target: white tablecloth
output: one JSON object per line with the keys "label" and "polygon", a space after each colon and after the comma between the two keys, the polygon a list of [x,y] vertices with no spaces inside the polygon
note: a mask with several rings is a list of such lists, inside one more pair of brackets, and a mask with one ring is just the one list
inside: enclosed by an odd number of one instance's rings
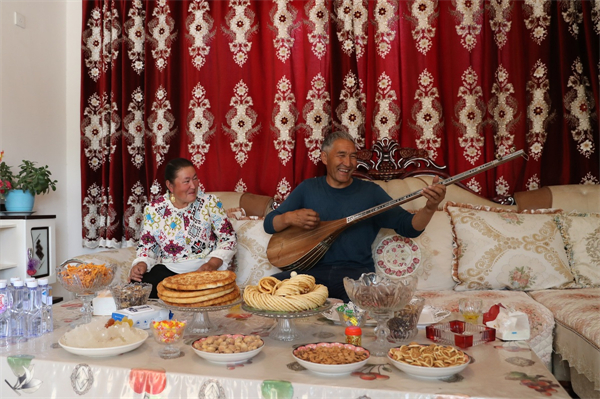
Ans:
{"label": "white tablecloth", "polygon": [[[568,395],[561,387],[535,354],[524,344],[496,341],[466,349],[474,361],[461,373],[444,380],[423,380],[408,376],[387,362],[386,358],[373,357],[359,374],[339,376],[320,375],[304,369],[295,362],[291,354],[294,347],[302,343],[326,341],[343,341],[343,328],[320,316],[296,320],[296,329],[303,334],[301,339],[291,342],[275,341],[267,336],[274,325],[274,320],[244,313],[239,307],[210,314],[211,320],[220,326],[222,333],[259,333],[265,340],[265,349],[246,364],[220,365],[211,363],[197,356],[189,345],[198,337],[186,337],[181,345],[183,356],[176,359],[164,360],[158,356],[159,345],[150,337],[137,350],[114,357],[102,358],[83,357],[68,353],[56,343],[68,329],[67,323],[78,316],[78,303],[68,302],[55,305],[56,332],[42,337],[0,349],[0,397],[86,398],[200,398],[223,399],[263,398],[267,399],[296,398],[313,399],[354,398],[358,399],[401,398],[411,399],[432,398],[526,398],[539,399],[549,393],[552,398],[569,399]],[[362,344],[366,346],[374,340],[372,328],[366,328]],[[415,340],[422,343],[429,343],[422,330]],[[175,314],[181,319],[189,315]]]}

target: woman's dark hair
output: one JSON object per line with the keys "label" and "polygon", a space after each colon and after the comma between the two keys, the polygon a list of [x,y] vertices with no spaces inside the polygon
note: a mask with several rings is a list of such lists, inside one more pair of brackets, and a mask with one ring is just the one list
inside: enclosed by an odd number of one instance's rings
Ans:
{"label": "woman's dark hair", "polygon": [[185,158],[177,158],[171,160],[166,164],[165,171],[165,180],[175,184],[175,180],[178,173],[180,169],[191,166],[194,167],[193,163],[189,160]]}

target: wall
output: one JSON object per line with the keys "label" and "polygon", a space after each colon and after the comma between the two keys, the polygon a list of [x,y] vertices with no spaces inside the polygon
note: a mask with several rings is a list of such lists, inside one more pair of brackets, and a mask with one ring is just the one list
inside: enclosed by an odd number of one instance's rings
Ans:
{"label": "wall", "polygon": [[[16,168],[23,159],[33,160],[41,164],[48,165],[53,177],[58,180],[57,191],[36,197],[34,208],[37,214],[56,214],[56,263],[59,264],[70,257],[92,251],[81,248],[81,210],[79,144],[79,117],[81,22],[81,0],[51,0],[19,1],[1,0],[0,5],[0,149],[5,151],[4,161]],[[13,22],[15,11],[25,16],[26,28],[17,27]],[[68,294],[56,283],[55,295]]]}

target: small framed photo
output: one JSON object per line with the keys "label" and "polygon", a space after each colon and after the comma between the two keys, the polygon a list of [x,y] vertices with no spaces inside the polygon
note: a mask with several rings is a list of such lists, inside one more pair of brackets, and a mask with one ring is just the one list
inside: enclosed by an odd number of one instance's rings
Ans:
{"label": "small framed photo", "polygon": [[49,276],[49,261],[51,254],[49,253],[50,249],[49,240],[49,227],[35,227],[31,229],[32,245],[32,257],[39,261],[36,272],[31,276],[37,278]]}

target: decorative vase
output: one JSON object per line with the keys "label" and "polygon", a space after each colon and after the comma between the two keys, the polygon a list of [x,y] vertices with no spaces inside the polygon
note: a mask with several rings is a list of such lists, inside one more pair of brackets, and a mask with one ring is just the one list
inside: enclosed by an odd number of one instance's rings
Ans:
{"label": "decorative vase", "polygon": [[5,207],[7,212],[31,212],[33,208],[35,196],[30,191],[26,191],[13,189],[8,192],[5,199]]}

